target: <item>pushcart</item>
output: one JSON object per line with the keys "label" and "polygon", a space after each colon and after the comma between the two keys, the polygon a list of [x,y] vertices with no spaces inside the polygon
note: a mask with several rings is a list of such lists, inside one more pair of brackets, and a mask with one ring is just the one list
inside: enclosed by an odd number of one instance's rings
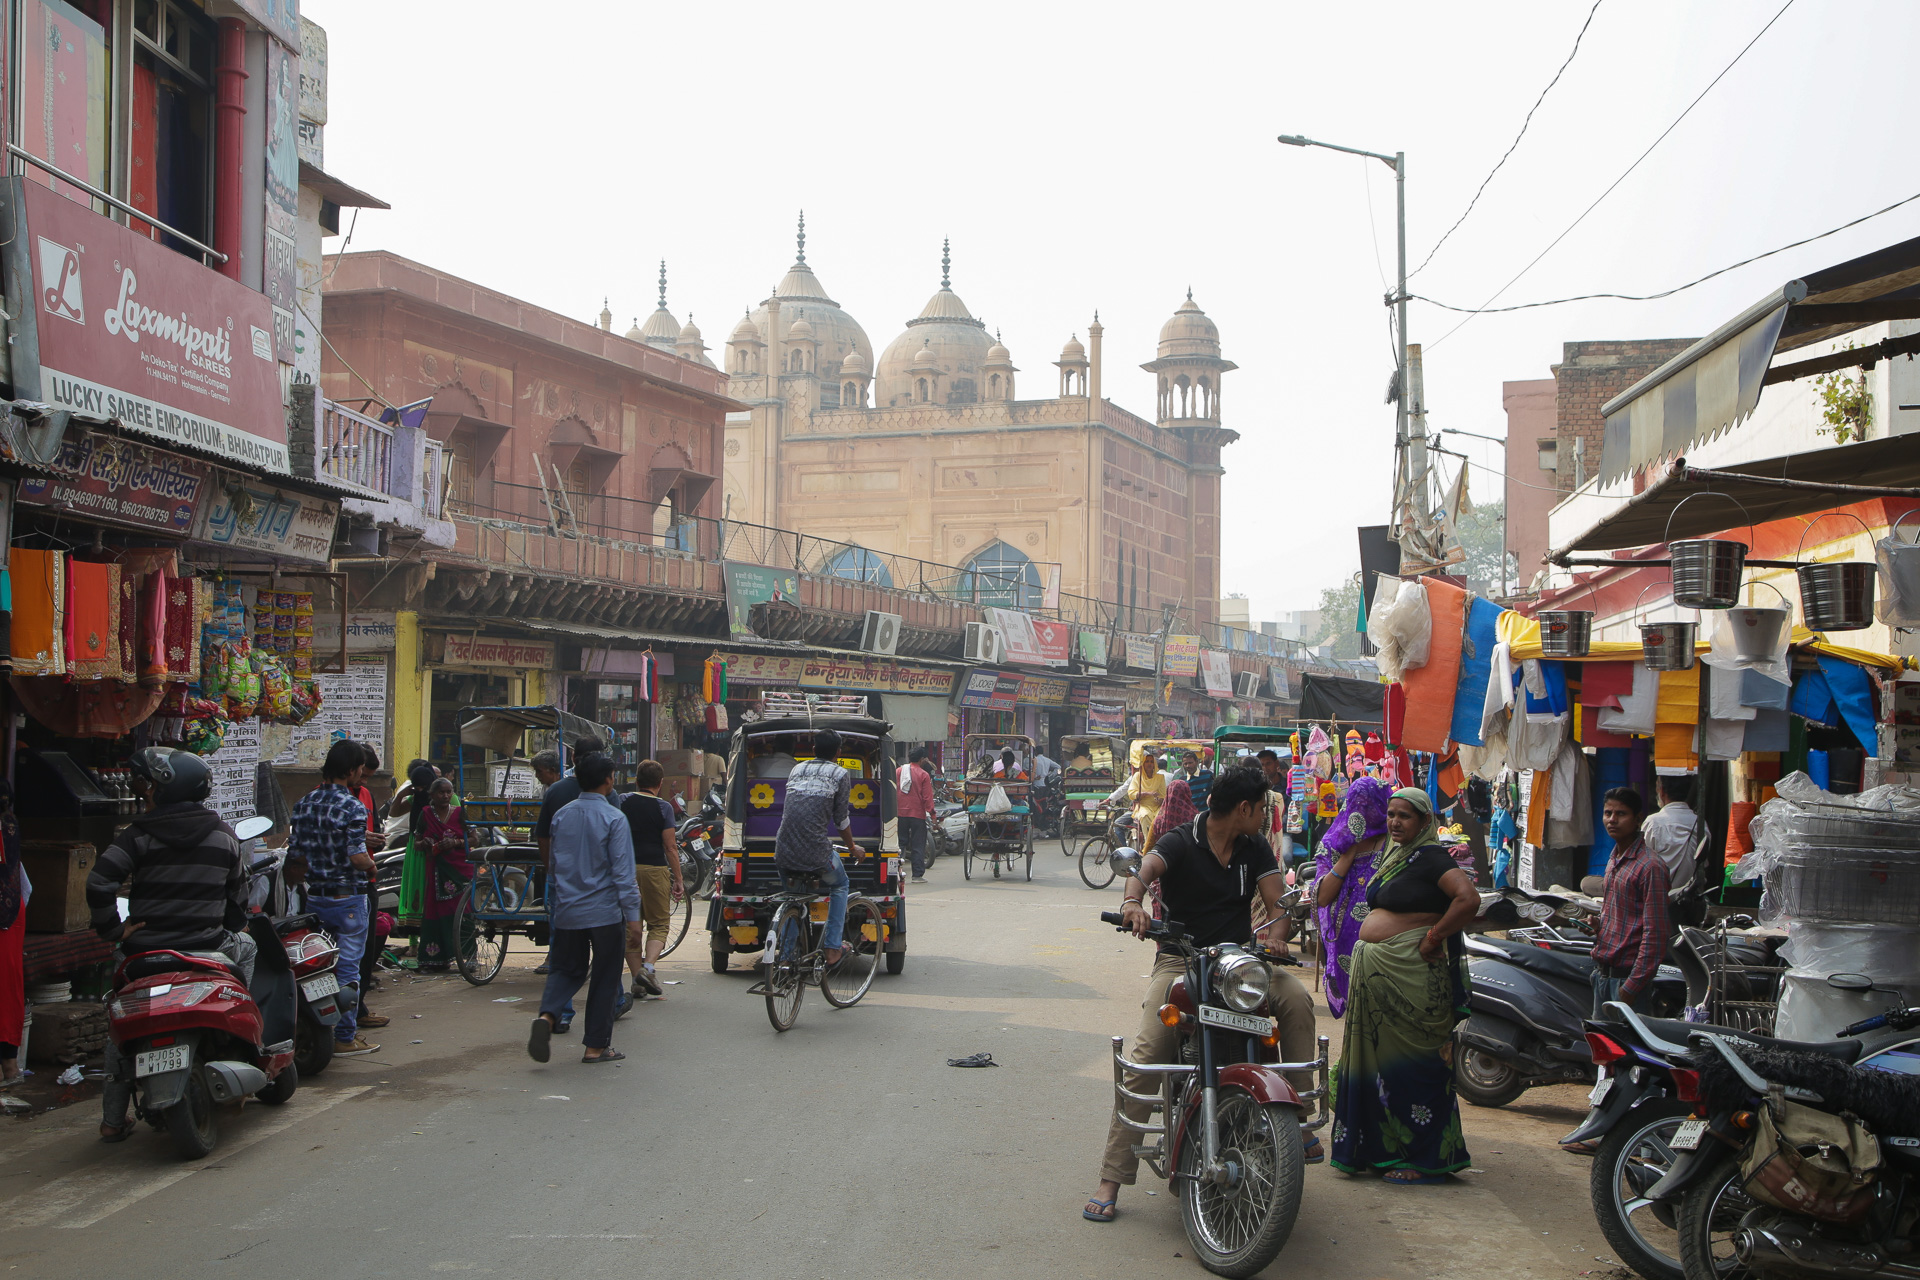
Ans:
{"label": "pushcart", "polygon": [[[1033,760],[1034,740],[1022,735],[974,735],[964,738],[962,758],[970,761],[981,755],[989,757],[968,774],[964,784],[969,818],[963,868],[965,877],[970,879],[976,859],[990,867],[994,878],[1001,878],[1003,866],[1009,876],[1023,857],[1026,880],[1032,880],[1033,834],[1030,807],[1031,784],[1024,773],[1014,779],[992,771],[1004,751],[1012,749],[1018,762]],[[1001,814],[989,814],[985,809],[995,786],[1002,788],[1012,807]]]}

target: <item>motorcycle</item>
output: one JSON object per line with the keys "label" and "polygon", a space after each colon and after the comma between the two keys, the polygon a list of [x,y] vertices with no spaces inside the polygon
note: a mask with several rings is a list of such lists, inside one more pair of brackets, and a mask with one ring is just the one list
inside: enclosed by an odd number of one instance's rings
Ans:
{"label": "motorcycle", "polygon": [[[1139,1064],[1125,1058],[1123,1037],[1112,1038],[1115,1108],[1122,1123],[1155,1143],[1135,1148],[1154,1173],[1176,1184],[1187,1239],[1205,1269],[1226,1277],[1249,1277],[1263,1270],[1284,1247],[1297,1217],[1304,1179],[1305,1133],[1330,1121],[1328,1040],[1319,1038],[1319,1057],[1312,1063],[1279,1063],[1277,1022],[1265,1014],[1269,983],[1267,954],[1232,943],[1197,949],[1177,921],[1155,921],[1145,935],[1186,957],[1186,974],[1172,985],[1159,1017],[1180,1031],[1178,1062]],[[1301,1095],[1281,1073],[1286,1069],[1317,1071],[1318,1087]],[[1159,1091],[1143,1094],[1127,1087],[1129,1074],[1159,1079]],[[1126,1115],[1127,1103],[1148,1107],[1148,1119],[1139,1122]],[[1120,913],[1102,912],[1101,921],[1126,929]],[[1319,1099],[1318,1118],[1304,1120],[1308,1101]]]}
{"label": "motorcycle", "polygon": [[[1591,977],[1595,962],[1580,949],[1588,944],[1503,940],[1471,934],[1465,941],[1470,979],[1470,1017],[1455,1031],[1454,1060],[1457,1091],[1469,1102],[1486,1108],[1507,1105],[1531,1087],[1592,1079],[1593,1060],[1584,1024],[1592,1009]],[[1677,966],[1661,964],[1649,991],[1649,1010],[1659,1017],[1680,1017],[1686,1005],[1687,981]]]}
{"label": "motorcycle", "polygon": [[[1686,1280],[1822,1276],[1848,1280],[1920,1277],[1912,1242],[1915,1196],[1920,1188],[1920,1128],[1910,1076],[1920,1059],[1910,1042],[1905,1049],[1883,1049],[1868,1058],[1857,1038],[1885,1029],[1905,1033],[1920,1027],[1920,1008],[1896,1008],[1856,1022],[1838,1033],[1849,1048],[1745,1041],[1719,1032],[1695,1032],[1691,1061],[1693,1114],[1670,1139],[1677,1156],[1670,1171],[1647,1193],[1655,1203],[1675,1207],[1679,1255]],[[1859,975],[1833,975],[1828,982],[1842,990],[1871,991],[1874,984]]]}
{"label": "motorcycle", "polygon": [[676,827],[676,835],[681,858],[683,883],[689,896],[698,897],[710,892],[718,861],[716,842],[720,837],[724,816],[724,793],[719,787],[708,791],[698,811],[683,818]]}
{"label": "motorcycle", "polygon": [[944,856],[962,856],[964,852],[969,819],[965,806],[953,800],[936,800],[933,817],[929,829],[929,864]]}

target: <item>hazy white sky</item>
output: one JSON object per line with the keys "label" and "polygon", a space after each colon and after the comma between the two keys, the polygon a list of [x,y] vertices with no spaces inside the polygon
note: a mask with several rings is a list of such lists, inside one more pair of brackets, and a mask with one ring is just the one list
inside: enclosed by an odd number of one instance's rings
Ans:
{"label": "hazy white sky", "polygon": [[[1226,451],[1225,590],[1251,595],[1256,619],[1317,604],[1318,592],[1358,569],[1354,527],[1386,519],[1393,417],[1382,396],[1393,361],[1381,302],[1393,273],[1393,177],[1379,162],[1276,144],[1283,131],[1409,157],[1409,255],[1417,265],[1471,196],[1570,47],[1591,0],[1393,4],[687,4],[306,0],[303,11],[329,31],[331,72],[325,167],[395,206],[360,216],[353,249],[386,248],[564,313],[590,318],[608,295],[620,329],[652,310],[658,259],[669,260],[669,306],[718,348],[743,309],[763,299],[791,261],[795,210],[807,210],[809,263],[882,349],[938,286],[941,237],[952,237],[954,290],[1010,345],[1026,395],[1053,393],[1059,347],[1098,310],[1107,329],[1106,395],[1150,419],[1155,336],[1188,287],[1221,329],[1225,355],[1241,366],[1223,386],[1224,419],[1243,437]],[[1602,290],[1651,293],[1920,192],[1913,137],[1920,5],[1907,0],[1795,0],[1783,17],[1617,192],[1501,299],[1510,303]],[[1480,305],[1603,191],[1780,8],[1781,0],[1603,0],[1579,54],[1474,212],[1412,288],[1448,303]],[[1415,303],[1409,336],[1425,345],[1430,424],[1502,436],[1501,381],[1548,376],[1565,340],[1699,335],[1792,276],[1920,233],[1920,203],[1661,302],[1578,304],[1472,320]],[[1476,467],[1474,493],[1497,500],[1498,479]],[[1498,446],[1464,442],[1482,463],[1499,468]]]}

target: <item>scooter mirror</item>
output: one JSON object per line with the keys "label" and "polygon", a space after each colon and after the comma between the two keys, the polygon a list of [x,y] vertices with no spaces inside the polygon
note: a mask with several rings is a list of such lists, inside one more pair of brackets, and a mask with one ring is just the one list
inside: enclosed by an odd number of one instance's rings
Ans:
{"label": "scooter mirror", "polygon": [[1135,850],[1123,847],[1114,851],[1109,861],[1116,874],[1122,877],[1129,877],[1137,874],[1141,865],[1141,855]]}
{"label": "scooter mirror", "polygon": [[233,825],[235,834],[242,842],[263,836],[273,828],[274,822],[270,817],[255,815],[240,820]]}
{"label": "scooter mirror", "polygon": [[1829,987],[1837,990],[1858,993],[1870,992],[1875,987],[1872,979],[1866,975],[1855,973],[1836,973],[1829,976],[1826,981]]}

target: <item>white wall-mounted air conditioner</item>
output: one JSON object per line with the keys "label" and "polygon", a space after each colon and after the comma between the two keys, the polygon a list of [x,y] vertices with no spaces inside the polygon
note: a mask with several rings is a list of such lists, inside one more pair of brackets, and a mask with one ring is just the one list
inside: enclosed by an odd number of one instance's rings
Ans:
{"label": "white wall-mounted air conditioner", "polygon": [[984,623],[967,623],[966,628],[964,656],[969,661],[996,664],[1004,661],[1005,648],[1003,636],[999,629]]}
{"label": "white wall-mounted air conditioner", "polygon": [[1246,698],[1258,697],[1261,685],[1261,678],[1258,673],[1246,672],[1235,675],[1235,689],[1237,697]]}
{"label": "white wall-mounted air conditioner", "polygon": [[890,656],[896,654],[902,620],[901,615],[878,611],[867,611],[859,648],[864,652]]}

